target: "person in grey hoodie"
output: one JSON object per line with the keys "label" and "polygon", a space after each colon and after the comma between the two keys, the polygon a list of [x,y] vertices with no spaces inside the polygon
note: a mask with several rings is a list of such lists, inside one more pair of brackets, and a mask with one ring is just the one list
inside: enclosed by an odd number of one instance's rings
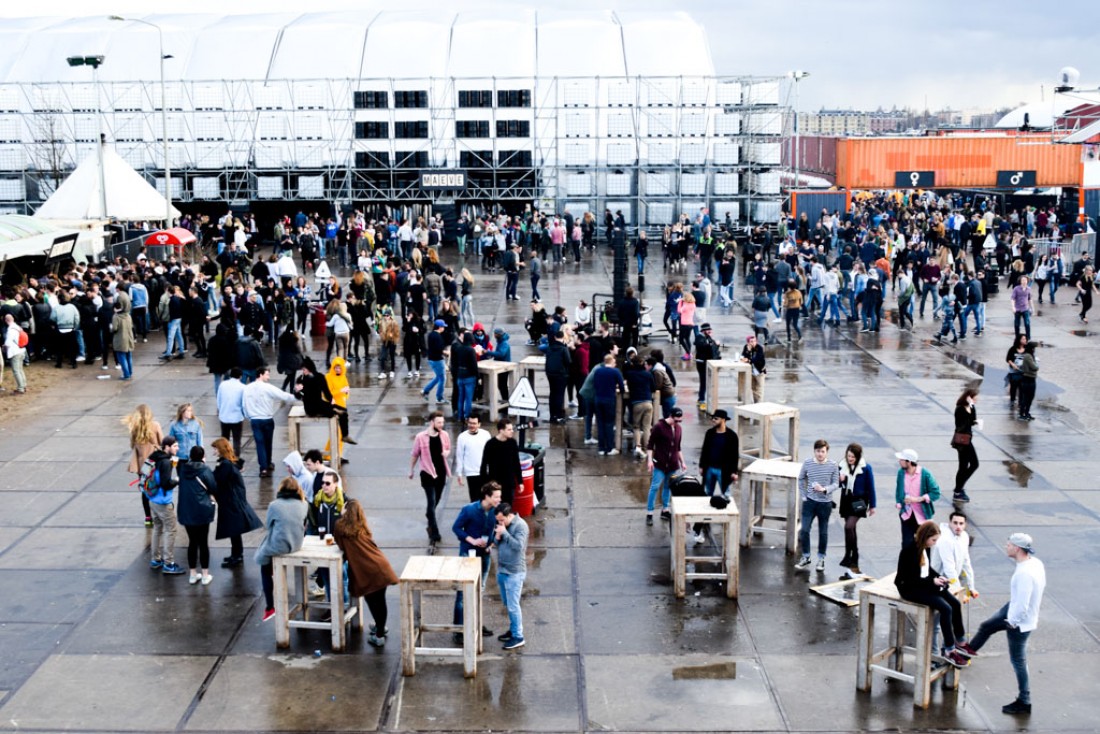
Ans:
{"label": "person in grey hoodie", "polygon": [[507,608],[510,623],[509,630],[498,637],[504,644],[503,649],[508,650],[519,648],[525,644],[523,633],[521,602],[522,590],[526,575],[526,550],[529,534],[529,529],[526,523],[508,503],[501,503],[496,508],[497,524],[494,533],[494,544],[498,547],[497,578],[502,600]]}
{"label": "person in grey hoodie", "polygon": [[292,553],[300,549],[303,543],[305,532],[305,522],[308,512],[308,506],[304,499],[301,487],[296,479],[287,477],[280,483],[276,498],[267,508],[266,525],[267,534],[255,552],[254,560],[260,566],[265,605],[262,619],[266,622],[275,616],[273,584],[273,558],[278,555]]}
{"label": "person in grey hoodie", "polygon": [[70,301],[67,295],[59,295],[60,303],[52,310],[51,318],[57,329],[56,335],[57,341],[54,348],[56,356],[55,368],[61,368],[63,360],[67,358],[70,362],[70,366],[75,370],[78,353],[77,331],[80,327],[80,315],[78,309]]}

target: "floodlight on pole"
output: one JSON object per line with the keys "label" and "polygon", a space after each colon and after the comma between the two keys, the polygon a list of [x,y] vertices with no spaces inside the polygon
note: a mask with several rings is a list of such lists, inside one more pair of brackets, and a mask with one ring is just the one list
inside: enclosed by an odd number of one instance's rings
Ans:
{"label": "floodlight on pole", "polygon": [[105,59],[104,55],[67,56],[67,63],[72,67],[88,66],[92,68],[93,76],[93,84],[96,96],[96,113],[99,130],[99,138],[97,142],[97,155],[99,174],[101,215],[104,220],[108,218],[104,156],[105,136],[103,128],[102,112],[98,79],[98,68],[104,63]]}
{"label": "floodlight on pole", "polygon": [[164,53],[163,32],[159,25],[142,19],[128,18],[117,15],[111,15],[108,19],[112,21],[120,21],[138,23],[154,28],[158,34],[159,57],[160,63],[160,78],[164,171],[166,208],[165,213],[165,229],[172,226],[171,182],[171,166],[169,158],[169,142],[167,116],[167,102],[165,88],[165,74],[164,61],[173,57]]}
{"label": "floodlight on pole", "polygon": [[796,189],[800,184],[800,162],[801,156],[800,139],[799,116],[799,82],[806,77],[810,76],[810,72],[799,70],[788,72],[788,77],[794,81],[795,102],[793,119],[794,123],[794,153],[793,157],[795,169],[794,186]]}

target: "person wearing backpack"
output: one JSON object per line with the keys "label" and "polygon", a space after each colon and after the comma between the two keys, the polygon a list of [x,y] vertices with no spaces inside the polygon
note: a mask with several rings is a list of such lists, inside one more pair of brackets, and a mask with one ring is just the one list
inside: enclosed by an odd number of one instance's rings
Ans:
{"label": "person wearing backpack", "polygon": [[140,479],[142,491],[149,500],[153,523],[150,568],[155,571],[159,570],[166,575],[179,575],[184,573],[184,569],[174,562],[174,553],[177,530],[177,521],[174,502],[174,489],[179,484],[176,469],[179,446],[177,439],[166,435],[160,442],[160,448],[152,452],[142,465]]}
{"label": "person wearing backpack", "polygon": [[26,380],[23,365],[26,355],[26,347],[29,342],[27,334],[16,322],[12,314],[7,312],[4,316],[2,344],[4,358],[10,366],[16,383],[16,393],[22,394],[26,392]]}

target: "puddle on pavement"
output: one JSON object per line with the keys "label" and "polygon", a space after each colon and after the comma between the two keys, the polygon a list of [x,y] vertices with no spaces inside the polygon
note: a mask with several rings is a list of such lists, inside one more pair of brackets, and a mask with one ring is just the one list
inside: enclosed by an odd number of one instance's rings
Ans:
{"label": "puddle on pavement", "polygon": [[1071,330],[1070,333],[1075,336],[1082,337],[1088,337],[1095,336],[1097,332],[1093,332],[1086,330]]}
{"label": "puddle on pavement", "polygon": [[691,666],[682,666],[674,667],[672,671],[673,680],[705,680],[736,679],[736,662],[717,663]]}

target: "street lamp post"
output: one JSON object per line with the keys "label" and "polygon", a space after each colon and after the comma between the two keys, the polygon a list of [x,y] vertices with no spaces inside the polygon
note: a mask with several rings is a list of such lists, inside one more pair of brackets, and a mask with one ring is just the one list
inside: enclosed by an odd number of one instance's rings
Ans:
{"label": "street lamp post", "polygon": [[98,128],[97,155],[99,174],[101,214],[103,219],[108,219],[104,157],[105,135],[103,127],[99,85],[98,80],[98,68],[104,63],[105,59],[104,55],[68,56],[67,61],[70,67],[89,66],[93,69],[93,82],[96,98],[96,112]]}
{"label": "street lamp post", "polygon": [[166,208],[165,213],[165,229],[172,225],[171,182],[171,166],[169,158],[169,143],[167,117],[167,102],[165,88],[165,74],[164,61],[173,56],[164,54],[163,31],[159,25],[142,19],[126,18],[116,15],[111,15],[108,20],[117,21],[127,21],[142,24],[154,28],[158,35],[161,106],[165,191]]}
{"label": "street lamp post", "polygon": [[794,155],[795,177],[794,185],[796,189],[799,185],[800,181],[800,161],[801,157],[800,140],[799,113],[799,82],[811,74],[805,71],[797,70],[788,73],[788,75],[794,82],[795,103],[794,108]]}

